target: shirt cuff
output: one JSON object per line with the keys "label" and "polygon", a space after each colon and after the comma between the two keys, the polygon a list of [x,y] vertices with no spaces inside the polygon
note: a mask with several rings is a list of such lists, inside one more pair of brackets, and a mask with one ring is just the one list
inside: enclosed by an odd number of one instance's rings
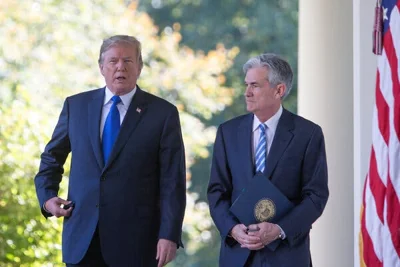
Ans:
{"label": "shirt cuff", "polygon": [[286,235],[282,228],[278,225],[277,226],[279,227],[280,231],[280,237],[283,241],[286,237]]}

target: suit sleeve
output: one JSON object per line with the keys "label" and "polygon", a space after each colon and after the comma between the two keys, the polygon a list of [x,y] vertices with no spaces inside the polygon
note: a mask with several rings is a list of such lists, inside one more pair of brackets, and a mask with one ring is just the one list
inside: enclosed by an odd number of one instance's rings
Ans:
{"label": "suit sleeve", "polygon": [[59,187],[64,170],[63,166],[69,153],[70,153],[71,149],[68,133],[68,98],[64,103],[59,119],[52,136],[50,140],[46,146],[44,151],[41,155],[41,160],[39,170],[34,180],[37,194],[42,213],[46,217],[52,216],[50,213],[46,212],[43,208],[46,201],[58,195]]}
{"label": "suit sleeve", "polygon": [[160,163],[160,197],[161,223],[159,233],[159,238],[170,240],[181,246],[182,246],[181,236],[182,226],[186,204],[186,179],[185,156],[184,148],[178,111],[175,107],[165,121],[161,139],[159,159]]}
{"label": "suit sleeve", "polygon": [[293,246],[303,241],[306,236],[308,235],[312,225],[322,213],[327,202],[329,194],[328,185],[328,175],[326,157],[324,138],[321,128],[317,125],[312,134],[304,155],[301,176],[301,201],[290,213],[277,223],[284,231],[286,235],[286,240]]}
{"label": "suit sleeve", "polygon": [[210,179],[207,194],[211,215],[221,235],[222,239],[231,244],[234,240],[228,237],[230,231],[235,225],[241,223],[230,213],[229,209],[231,205],[231,199],[233,187],[232,184],[232,179],[228,164],[222,128],[221,125],[218,130],[214,146],[212,163]]}

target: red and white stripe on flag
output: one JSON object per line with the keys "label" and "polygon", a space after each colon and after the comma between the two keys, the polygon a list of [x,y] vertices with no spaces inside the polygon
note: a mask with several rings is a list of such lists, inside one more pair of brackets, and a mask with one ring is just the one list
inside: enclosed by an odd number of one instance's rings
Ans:
{"label": "red and white stripe on flag", "polygon": [[382,53],[378,59],[378,64],[375,95],[375,105],[373,113],[373,131],[369,170],[365,181],[361,213],[360,254],[360,262],[362,267],[400,267],[400,164],[400,56],[400,0],[378,0],[382,7],[383,30]]}

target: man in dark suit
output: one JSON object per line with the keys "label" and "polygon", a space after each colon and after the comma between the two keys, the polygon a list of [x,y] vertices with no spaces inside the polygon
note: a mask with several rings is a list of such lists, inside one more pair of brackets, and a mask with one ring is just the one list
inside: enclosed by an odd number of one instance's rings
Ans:
{"label": "man in dark suit", "polygon": [[[84,266],[139,267],[164,266],[175,257],[177,247],[181,245],[181,232],[186,202],[185,189],[185,156],[178,112],[176,107],[164,100],[143,91],[136,84],[143,65],[140,42],[132,36],[118,35],[104,40],[100,50],[99,63],[100,71],[105,79],[106,87],[78,94],[67,98],[51,139],[41,157],[40,169],[35,178],[37,194],[44,216],[64,217],[63,234],[63,261],[69,266]],[[70,151],[72,154],[67,201],[57,196],[63,172],[63,166]],[[74,207],[63,209],[71,202],[75,203]]]}
{"label": "man in dark suit", "polygon": [[[220,266],[233,267],[245,266],[260,267],[306,267],[313,266],[311,262],[309,233],[312,225],[322,213],[328,199],[327,168],[323,133],[319,126],[301,117],[291,113],[282,107],[282,99],[289,94],[292,84],[293,75],[290,65],[284,60],[274,54],[263,54],[248,61],[244,66],[246,90],[245,94],[247,110],[252,113],[235,118],[220,125],[214,147],[212,167],[208,190],[208,197],[211,215],[221,235]],[[257,170],[261,172],[296,206],[275,224],[266,222],[252,225],[243,225],[228,209],[250,182]],[[266,246],[274,241],[280,243],[275,250]]]}

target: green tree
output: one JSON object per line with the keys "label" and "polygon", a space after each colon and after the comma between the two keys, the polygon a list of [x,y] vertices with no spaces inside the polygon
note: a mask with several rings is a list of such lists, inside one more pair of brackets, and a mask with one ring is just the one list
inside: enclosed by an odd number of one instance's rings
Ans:
{"label": "green tree", "polygon": [[60,228],[58,221],[52,220],[47,221],[40,216],[32,179],[36,173],[39,156],[39,146],[45,138],[45,129],[49,129],[49,121],[44,119],[49,116],[35,107],[33,103],[41,103],[41,98],[17,88],[18,98],[8,104],[3,102],[0,106],[0,115],[1,119],[0,130],[0,180],[0,266],[32,266],[27,263],[34,263],[38,258],[40,263],[51,262],[62,262],[59,254],[61,238],[59,232]]}
{"label": "green tree", "polygon": [[[237,102],[233,102],[229,109],[225,109],[221,116],[217,116],[211,123],[219,123],[226,119],[244,112],[243,98],[239,97],[244,92],[242,65],[252,56],[266,52],[272,52],[284,56],[292,65],[296,74],[297,72],[298,7],[298,1],[284,0],[267,0],[263,1],[253,0],[240,0],[236,1],[230,0],[186,0],[182,1],[174,0],[140,0],[138,9],[147,12],[161,29],[180,28],[182,36],[182,43],[194,49],[207,51],[214,49],[216,45],[221,44],[228,48],[237,47],[241,49],[232,66],[226,73],[226,85],[234,88]],[[296,111],[296,93],[297,85],[295,81],[293,93],[285,100],[285,106],[292,111]]]}
{"label": "green tree", "polygon": [[[96,66],[101,40],[111,35],[123,33],[137,36],[143,45],[143,54],[145,65],[138,83],[141,87],[174,103],[180,112],[187,157],[188,181],[190,186],[190,168],[195,159],[209,156],[208,148],[215,135],[215,128],[204,123],[233,102],[234,90],[224,85],[226,71],[231,65],[239,50],[234,47],[227,49],[221,44],[206,52],[197,51],[181,44],[181,36],[179,28],[166,29],[160,32],[146,13],[138,11],[135,2],[127,6],[123,1],[92,1],[26,0],[22,3],[15,0],[1,0],[0,5],[0,81],[0,194],[0,266],[61,266],[60,245],[61,220],[54,218],[46,220],[41,216],[34,189],[33,178],[38,168],[40,153],[48,140],[57,119],[63,99],[68,95],[102,86],[104,82]],[[206,203],[197,200],[198,194],[189,190],[187,214],[184,222],[185,250],[180,252],[176,261],[170,266],[215,266],[215,256],[209,260],[196,257],[197,253],[204,250],[216,255],[215,248],[209,245],[215,235]],[[66,163],[65,179],[62,184],[61,196],[65,196],[68,168]],[[209,262],[204,265],[198,262]]]}

